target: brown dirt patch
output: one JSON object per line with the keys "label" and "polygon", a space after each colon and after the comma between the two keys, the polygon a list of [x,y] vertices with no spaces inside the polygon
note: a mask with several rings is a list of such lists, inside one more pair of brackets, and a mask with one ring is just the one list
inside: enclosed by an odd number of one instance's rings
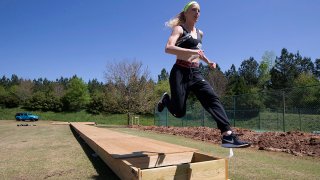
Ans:
{"label": "brown dirt patch", "polygon": [[[260,150],[275,151],[284,152],[292,154],[298,156],[307,156],[320,157],[320,135],[319,135],[297,131],[283,132],[256,132],[251,130],[238,128],[233,128],[233,129],[240,139],[252,143],[251,148],[256,148]],[[202,127],[180,127],[146,126],[135,126],[135,128],[146,131],[152,131],[160,133],[167,134],[182,136],[189,138],[210,142],[217,144],[221,144],[221,139],[220,130],[214,128]]]}

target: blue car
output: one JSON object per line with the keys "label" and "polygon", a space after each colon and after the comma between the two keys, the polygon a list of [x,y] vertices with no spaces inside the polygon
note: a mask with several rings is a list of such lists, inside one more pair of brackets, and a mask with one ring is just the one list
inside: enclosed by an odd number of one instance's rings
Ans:
{"label": "blue car", "polygon": [[39,116],[35,115],[31,113],[25,112],[21,113],[16,113],[15,118],[17,121],[24,121],[28,120],[33,121],[37,121],[39,120]]}

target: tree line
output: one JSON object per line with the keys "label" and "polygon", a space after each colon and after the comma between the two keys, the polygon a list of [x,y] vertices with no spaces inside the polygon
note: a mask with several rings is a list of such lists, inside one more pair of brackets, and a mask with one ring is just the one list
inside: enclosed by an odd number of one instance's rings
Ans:
{"label": "tree line", "polygon": [[[53,81],[43,78],[33,80],[20,78],[13,74],[10,78],[3,76],[0,80],[0,106],[4,108],[22,107],[28,110],[55,111],[53,112],[76,111],[85,110],[92,114],[109,113],[123,113],[152,114],[157,103],[163,92],[170,92],[169,82],[169,72],[163,68],[158,76],[158,80],[154,81],[150,76],[148,69],[143,67],[142,63],[138,61],[122,61],[109,65],[104,73],[105,77],[105,82],[100,82],[96,79],[85,82],[79,77],[75,75],[70,78],[62,77]],[[319,84],[320,74],[320,59],[317,59],[313,62],[310,58],[301,56],[299,52],[295,53],[288,52],[288,49],[282,48],[280,56],[276,56],[273,52],[266,51],[259,62],[252,57],[242,61],[241,65],[237,70],[234,64],[227,71],[222,72],[219,66],[214,70],[210,70],[208,66],[200,64],[200,69],[207,80],[213,87],[219,96],[223,97],[244,94],[252,94],[266,90],[276,90],[297,87],[315,85]],[[195,96],[191,94],[188,103],[194,103],[196,100]]]}

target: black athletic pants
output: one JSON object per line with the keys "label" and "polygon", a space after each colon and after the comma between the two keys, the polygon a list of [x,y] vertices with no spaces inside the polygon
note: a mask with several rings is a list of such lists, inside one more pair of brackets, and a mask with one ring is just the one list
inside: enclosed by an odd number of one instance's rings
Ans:
{"label": "black athletic pants", "polygon": [[222,133],[231,129],[229,121],[224,109],[218,97],[208,82],[204,80],[203,76],[200,72],[199,68],[186,68],[179,65],[175,64],[171,70],[169,80],[171,92],[171,98],[165,98],[163,101],[170,113],[174,116],[179,118],[184,116],[186,112],[186,102],[189,92],[192,91],[205,109],[207,110],[217,123],[217,127],[221,130],[221,134]]}

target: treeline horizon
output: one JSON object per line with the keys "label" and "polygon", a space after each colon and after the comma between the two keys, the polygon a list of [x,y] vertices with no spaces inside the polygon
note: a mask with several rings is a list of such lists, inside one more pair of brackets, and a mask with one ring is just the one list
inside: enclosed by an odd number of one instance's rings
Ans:
{"label": "treeline horizon", "polygon": [[[111,64],[104,74],[105,76],[105,82],[99,82],[96,78],[88,81],[87,83],[83,81],[81,77],[74,76],[70,78],[61,77],[55,81],[51,81],[45,78],[40,78],[32,80],[21,78],[14,74],[9,78],[3,75],[0,81],[0,107],[7,108],[22,107],[30,111],[35,110],[60,112],[67,111],[76,111],[85,110],[92,114],[109,113],[122,113],[153,114],[157,102],[164,92],[170,92],[169,81],[169,71],[163,68],[158,76],[158,81],[156,82],[150,78],[150,74],[147,69],[143,69],[142,63],[138,61],[122,61]],[[212,85],[214,89],[220,97],[256,93],[261,91],[286,89],[320,84],[320,59],[318,58],[313,61],[307,57],[302,57],[299,52],[295,53],[290,53],[287,49],[283,48],[279,57],[272,52],[266,51],[259,62],[252,57],[243,60],[238,70],[233,63],[228,71],[222,72],[219,67],[211,71],[207,65],[200,64],[200,68],[206,80]],[[192,93],[187,103],[193,103],[197,100]]]}

